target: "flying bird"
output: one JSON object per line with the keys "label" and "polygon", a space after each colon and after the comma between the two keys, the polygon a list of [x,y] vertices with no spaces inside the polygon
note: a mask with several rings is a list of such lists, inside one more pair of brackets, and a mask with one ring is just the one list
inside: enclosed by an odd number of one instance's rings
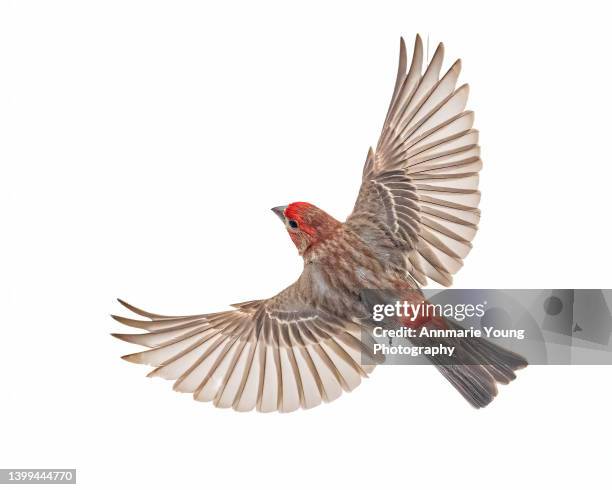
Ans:
{"label": "flying bird", "polygon": [[[112,315],[120,323],[147,331],[140,334],[112,334],[119,339],[150,348],[122,358],[131,362],[155,366],[148,376],[174,380],[174,390],[193,394],[195,401],[212,401],[216,407],[231,407],[238,411],[285,412],[310,408],[337,398],[345,391],[352,391],[384,358],[371,350],[373,298],[365,292],[376,291],[376,302],[391,302],[397,299],[416,301],[423,297],[420,289],[429,279],[448,287],[470,250],[479,220],[478,175],[482,165],[473,112],[465,110],[469,85],[456,86],[462,65],[459,59],[440,77],[445,51],[441,43],[423,71],[423,43],[417,34],[409,67],[404,40],[400,40],[399,66],[393,94],[375,151],[370,148],[364,165],[362,182],[352,214],[343,223],[311,203],[297,202],[272,208],[287,230],[305,265],[298,280],[271,298],[234,304],[230,310],[217,313],[185,316],[163,316],[142,310],[120,300],[121,305],[144,318],[138,320]],[[478,408],[488,405],[497,393],[497,383],[506,384],[516,377],[514,371],[527,365],[525,359],[484,339],[441,339],[456,348],[458,363],[444,363],[429,359],[468,402]],[[462,328],[440,317],[422,317],[420,325],[444,329]],[[402,319],[389,319],[396,326]]]}

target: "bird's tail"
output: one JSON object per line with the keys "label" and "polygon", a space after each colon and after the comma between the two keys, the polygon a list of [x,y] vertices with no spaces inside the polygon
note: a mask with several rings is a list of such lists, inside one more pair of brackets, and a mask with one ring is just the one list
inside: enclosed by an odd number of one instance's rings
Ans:
{"label": "bird's tail", "polygon": [[[527,360],[522,356],[495,344],[481,337],[462,335],[429,335],[419,335],[422,329],[442,331],[466,331],[459,324],[447,318],[426,315],[427,309],[424,309],[422,314],[415,318],[392,316],[381,322],[389,328],[394,328],[401,325],[416,330],[417,334],[409,338],[410,343],[417,347],[438,347],[436,355],[426,355],[427,358],[473,407],[480,408],[487,406],[497,394],[497,383],[507,384],[516,378],[515,371],[528,365]],[[414,304],[427,303],[421,291],[414,289],[405,289],[397,292],[382,290],[363,290],[360,296],[364,304],[370,311],[374,311],[375,306],[382,304],[394,304],[397,300],[407,301]],[[440,345],[448,349],[439,349]],[[426,348],[421,352],[429,352]]]}
{"label": "bird's tail", "polygon": [[[496,383],[507,384],[516,378],[515,370],[527,367],[527,360],[522,356],[495,344],[481,337],[448,337],[436,338],[425,336],[418,336],[410,339],[415,346],[437,346],[454,347],[452,356],[443,355],[427,356],[430,361],[473,407],[480,408],[487,406],[497,394],[497,388]],[[444,329],[465,330],[460,325],[445,319]]]}

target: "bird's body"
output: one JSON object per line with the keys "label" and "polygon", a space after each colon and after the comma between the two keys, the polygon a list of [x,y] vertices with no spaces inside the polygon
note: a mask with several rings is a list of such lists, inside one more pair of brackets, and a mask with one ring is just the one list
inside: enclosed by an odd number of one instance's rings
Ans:
{"label": "bird's body", "polygon": [[[454,89],[460,68],[458,60],[443,77],[439,76],[444,50],[440,44],[426,70],[422,74],[422,42],[417,35],[412,62],[408,70],[403,39],[395,89],[376,152],[370,150],[363,171],[363,182],[353,211],[344,224],[310,203],[298,202],[272,209],[283,222],[305,265],[302,274],[293,284],[269,299],[237,303],[232,310],[214,314],[185,316],[163,316],[149,313],[122,302],[128,309],[149,319],[145,321],[114,317],[122,323],[149,331],[142,335],[114,334],[121,339],[146,346],[151,349],[123,357],[129,361],[157,366],[149,375],[175,380],[175,390],[192,393],[195,399],[238,410],[291,411],[300,407],[310,408],[352,389],[384,359],[373,353],[369,342],[372,330],[372,298],[367,291],[375,291],[376,302],[389,303],[396,300],[423,301],[419,287],[430,278],[443,285],[449,285],[469,251],[479,218],[478,173],[481,167],[477,131],[472,129],[473,113],[464,110],[467,99],[467,85]],[[523,358],[482,339],[471,341],[447,340],[458,352],[454,362],[430,361],[475,408],[487,405],[497,393],[496,384],[514,380],[514,370],[527,365]],[[460,326],[439,317],[420,317],[419,327],[457,330]],[[400,320],[391,317],[389,326]]]}
{"label": "bird's body", "polygon": [[287,290],[289,294],[299,295],[313,307],[339,316],[354,317],[366,317],[368,313],[360,298],[361,292],[365,289],[394,289],[408,286],[407,279],[389,267],[389,263],[381,261],[375,254],[369,245],[345,224],[340,224],[330,233],[304,251],[304,269],[297,281]]}

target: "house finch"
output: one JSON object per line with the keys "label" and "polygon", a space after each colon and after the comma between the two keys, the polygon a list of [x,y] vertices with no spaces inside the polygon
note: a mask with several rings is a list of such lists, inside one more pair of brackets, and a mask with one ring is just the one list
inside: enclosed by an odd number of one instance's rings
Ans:
{"label": "house finch", "polygon": [[[120,323],[149,331],[143,334],[112,334],[119,338],[151,349],[122,357],[128,361],[156,366],[149,375],[174,380],[175,391],[193,393],[193,398],[242,411],[252,410],[289,412],[336,399],[344,391],[352,391],[383,358],[373,353],[367,339],[373,329],[371,303],[389,303],[398,299],[416,302],[423,299],[419,288],[428,278],[448,287],[470,249],[479,219],[478,173],[482,164],[479,157],[478,132],[472,128],[474,113],[465,110],[469,86],[455,87],[461,67],[458,59],[440,79],[444,48],[441,43],[423,73],[423,43],[417,35],[411,64],[408,69],[404,40],[400,42],[399,66],[394,91],[376,151],[369,148],[361,186],[353,212],[343,224],[311,203],[297,202],[272,209],[284,224],[304,263],[303,272],[294,283],[272,298],[235,304],[231,311],[189,316],[162,316],[144,311],[119,300],[125,307],[148,320],[136,320],[114,316]],[[484,339],[448,339],[440,341],[455,347],[456,364],[429,359],[473,407],[485,407],[497,393],[496,383],[507,383],[515,378],[514,370],[527,365],[525,359]],[[443,318],[422,316],[417,319],[417,328],[458,329],[457,325]],[[390,318],[387,325],[407,324],[400,318]],[[425,345],[424,339],[413,339],[415,345]],[[374,290],[376,298],[367,295]]]}

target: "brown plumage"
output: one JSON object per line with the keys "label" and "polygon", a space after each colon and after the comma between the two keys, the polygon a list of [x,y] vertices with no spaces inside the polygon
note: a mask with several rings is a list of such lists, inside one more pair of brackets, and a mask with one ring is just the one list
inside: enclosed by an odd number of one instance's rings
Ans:
{"label": "brown plumage", "polygon": [[[146,312],[121,301],[124,306],[148,320],[135,320],[114,316],[121,323],[148,331],[143,334],[113,334],[120,339],[151,348],[123,359],[156,367],[149,375],[173,380],[176,391],[193,393],[195,399],[238,410],[287,411],[316,406],[356,387],[383,359],[371,353],[371,307],[363,296],[366,290],[396,291],[400,298],[419,295],[419,285],[424,285],[428,277],[443,285],[449,285],[469,251],[479,218],[478,173],[481,167],[477,132],[472,128],[473,114],[466,110],[467,85],[455,88],[460,69],[459,60],[440,78],[444,47],[440,44],[426,70],[422,72],[423,47],[418,35],[408,71],[404,41],[400,45],[400,62],[394,91],[376,151],[369,150],[363,172],[362,185],[352,214],[343,224],[312,204],[298,202],[273,209],[285,225],[304,262],[304,270],[296,282],[272,298],[233,305],[235,309],[215,314],[188,316],[162,316]],[[496,394],[496,382],[506,383],[515,377],[513,371],[526,365],[523,358],[481,339],[467,345],[465,341],[449,340],[457,349],[461,364],[433,363],[473,406],[486,406]],[[459,328],[440,319],[430,320],[441,328]]]}

